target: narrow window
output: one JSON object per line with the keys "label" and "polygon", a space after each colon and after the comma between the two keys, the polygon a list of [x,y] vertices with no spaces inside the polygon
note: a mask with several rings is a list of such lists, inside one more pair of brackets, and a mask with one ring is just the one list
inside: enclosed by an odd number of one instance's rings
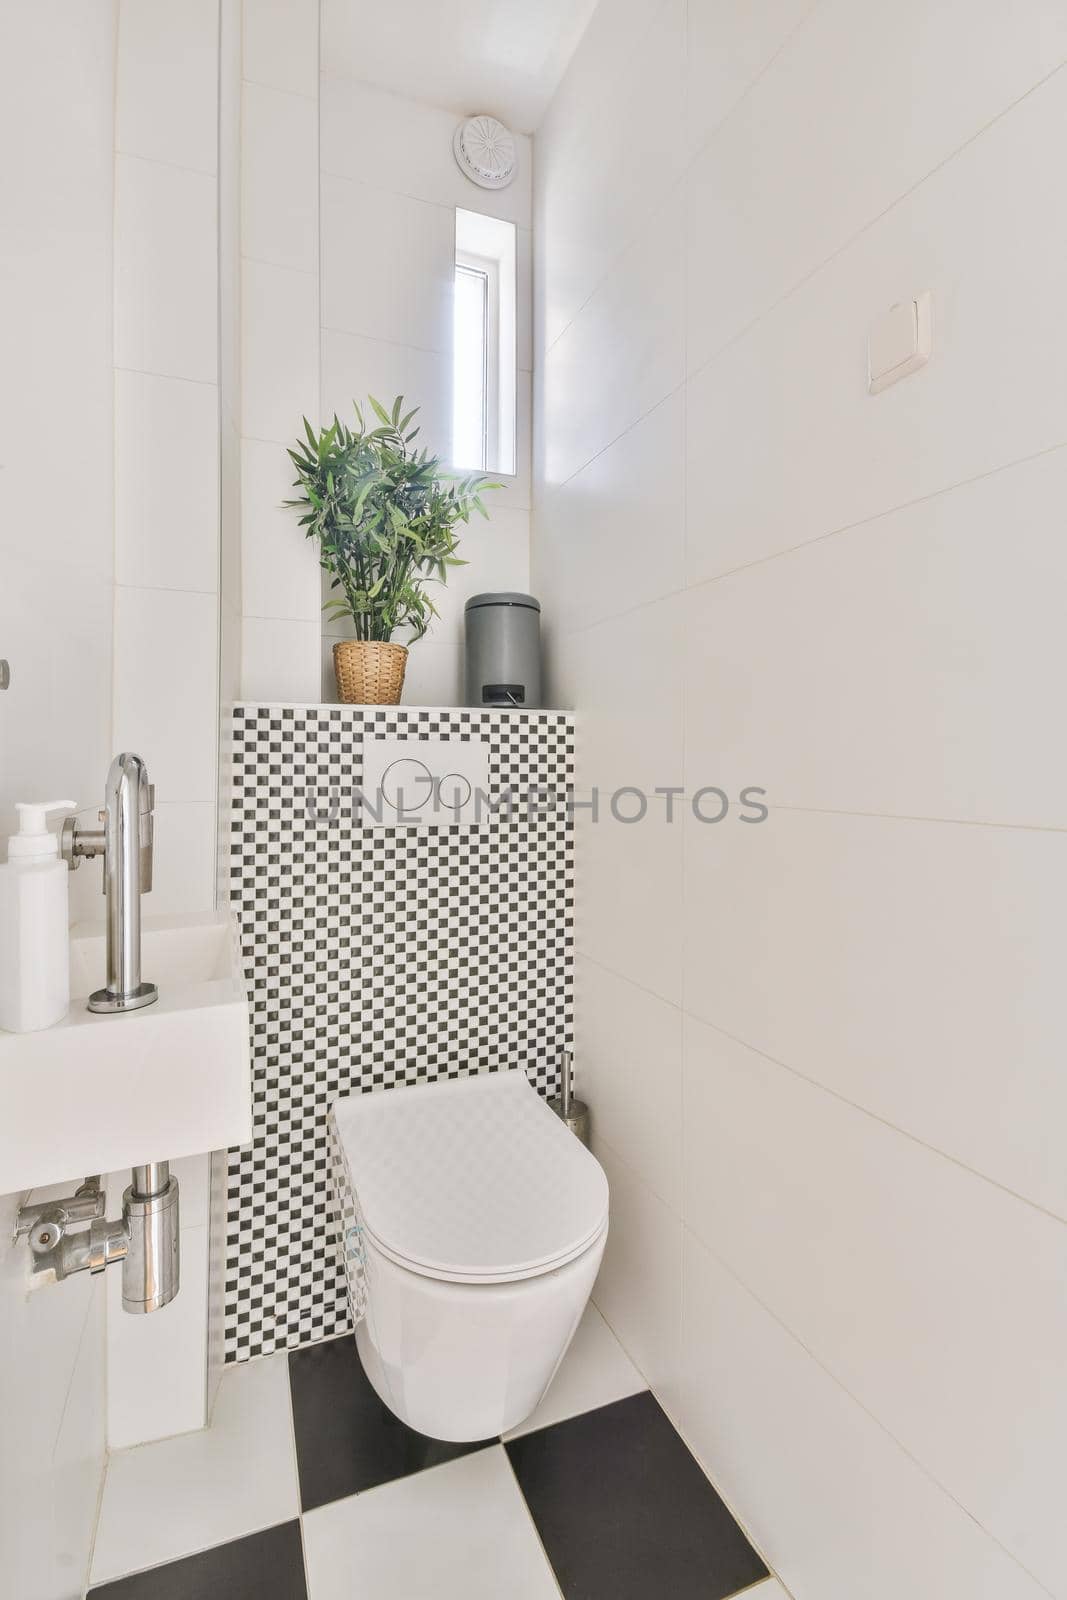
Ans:
{"label": "narrow window", "polygon": [[516,248],[515,225],[458,208],[456,215],[456,240],[454,294],[453,464],[457,469],[514,475],[516,454]]}

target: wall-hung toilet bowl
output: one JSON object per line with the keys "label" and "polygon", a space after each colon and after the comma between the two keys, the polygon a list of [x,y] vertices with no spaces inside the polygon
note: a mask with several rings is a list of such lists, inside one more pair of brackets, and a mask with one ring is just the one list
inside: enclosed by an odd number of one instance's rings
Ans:
{"label": "wall-hung toilet bowl", "polygon": [[490,1438],[520,1423],[535,1409],[561,1361],[585,1307],[601,1260],[608,1229],[608,1184],[599,1163],[566,1129],[518,1070],[352,1097],[334,1106],[334,1128],[365,1281],[365,1312],[356,1329],[357,1348],[368,1378],[385,1404],[410,1427],[435,1438],[462,1441]]}

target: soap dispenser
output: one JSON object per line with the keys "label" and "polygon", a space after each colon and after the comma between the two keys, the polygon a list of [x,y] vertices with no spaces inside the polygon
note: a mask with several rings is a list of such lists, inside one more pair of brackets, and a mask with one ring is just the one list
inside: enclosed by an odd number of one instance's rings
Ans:
{"label": "soap dispenser", "polygon": [[19,831],[8,840],[8,863],[0,867],[0,1028],[12,1032],[29,1032],[51,1027],[68,1013],[70,993],[68,865],[60,858],[58,837],[47,829],[47,812],[76,809],[76,802],[57,801],[31,804],[18,803]]}

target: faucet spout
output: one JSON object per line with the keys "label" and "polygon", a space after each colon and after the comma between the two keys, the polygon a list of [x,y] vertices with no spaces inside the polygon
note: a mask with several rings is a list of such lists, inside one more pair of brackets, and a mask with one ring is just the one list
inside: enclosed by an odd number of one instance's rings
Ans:
{"label": "faucet spout", "polygon": [[154,793],[142,758],[127,752],[114,757],[107,777],[103,818],[104,890],[107,900],[107,987],[90,995],[89,1008],[92,1012],[111,1013],[141,1008],[158,999],[157,985],[141,980],[141,895],[151,889],[152,879]]}

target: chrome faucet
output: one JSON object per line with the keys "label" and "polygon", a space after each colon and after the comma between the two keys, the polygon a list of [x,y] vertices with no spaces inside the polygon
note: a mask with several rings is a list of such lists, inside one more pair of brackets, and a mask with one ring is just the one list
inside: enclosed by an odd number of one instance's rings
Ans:
{"label": "chrome faucet", "polygon": [[141,895],[152,890],[154,787],[149,783],[146,766],[139,756],[126,752],[115,757],[108,772],[100,830],[83,829],[74,817],[66,819],[61,835],[61,853],[72,871],[80,865],[81,859],[103,855],[104,892],[107,898],[107,962],[106,987],[91,994],[87,1007],[93,1012],[113,1013],[142,1008],[158,999],[157,985],[141,980]]}
{"label": "chrome faucet", "polygon": [[[73,1194],[51,1202],[22,1206],[16,1215],[15,1238],[26,1237],[32,1253],[34,1273],[59,1281],[84,1270],[101,1274],[111,1263],[122,1262],[122,1309],[140,1315],[161,1309],[174,1299],[180,1287],[179,1183],[165,1160],[134,1165],[119,1219],[108,1220],[99,1175],[88,1176]],[[68,817],[61,834],[61,853],[72,871],[86,858],[102,856],[106,915],[106,987],[93,993],[87,1002],[90,1012],[119,1013],[148,1006],[159,997],[156,985],[141,979],[141,895],[152,888],[154,790],[141,757],[127,752],[115,756],[108,773],[100,829],[86,829]]]}

